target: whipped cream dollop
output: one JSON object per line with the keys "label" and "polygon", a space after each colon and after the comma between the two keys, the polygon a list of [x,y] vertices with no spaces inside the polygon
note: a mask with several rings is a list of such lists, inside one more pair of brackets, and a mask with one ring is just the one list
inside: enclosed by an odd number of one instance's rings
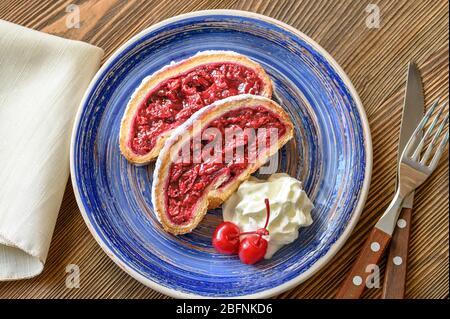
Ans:
{"label": "whipped cream dollop", "polygon": [[240,228],[241,232],[255,231],[260,228],[263,228],[266,221],[266,210],[264,199],[268,198],[270,202],[270,218],[268,226],[269,234],[266,238],[268,241],[268,248],[265,257],[267,259],[271,258],[275,252],[285,245],[293,242],[298,236],[298,231],[300,227],[311,225],[313,221],[311,217],[311,212],[313,205],[302,187],[302,183],[296,179],[284,173],[277,173],[272,175],[266,180],[262,180],[252,177],[247,181],[243,182],[238,189],[223,205],[223,219],[234,223]]}

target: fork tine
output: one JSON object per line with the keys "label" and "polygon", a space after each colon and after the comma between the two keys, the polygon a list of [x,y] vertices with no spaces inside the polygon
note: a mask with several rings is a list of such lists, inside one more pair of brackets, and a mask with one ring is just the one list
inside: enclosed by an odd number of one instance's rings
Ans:
{"label": "fork tine", "polygon": [[445,136],[439,146],[430,164],[429,168],[430,168],[432,172],[436,167],[441,157],[444,150],[449,139],[449,134],[448,129]]}
{"label": "fork tine", "polygon": [[449,119],[449,115],[448,113],[438,128],[429,145],[426,150],[424,155],[421,161],[421,164],[425,165],[429,158],[431,154],[431,152],[435,144],[442,132],[445,126]]}
{"label": "fork tine", "polygon": [[434,111],[439,102],[439,97],[433,104],[429,110],[428,110],[415,130],[412,135],[406,146],[405,153],[405,155],[410,156],[408,155],[412,153],[413,147],[416,143],[416,141],[418,137],[418,133],[423,130],[423,128],[427,122],[428,122],[429,118]]}
{"label": "fork tine", "polygon": [[412,160],[417,160],[419,157],[421,153],[423,147],[429,135],[430,135],[437,123],[447,103],[445,101],[439,109],[431,124],[424,135],[423,136],[415,150],[413,155],[412,156]]}

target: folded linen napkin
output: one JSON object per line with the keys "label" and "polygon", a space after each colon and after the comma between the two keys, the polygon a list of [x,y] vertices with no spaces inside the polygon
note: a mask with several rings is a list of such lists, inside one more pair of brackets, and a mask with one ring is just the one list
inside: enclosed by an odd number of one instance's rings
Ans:
{"label": "folded linen napkin", "polygon": [[0,280],[11,280],[28,278],[38,275],[43,269],[64,191],[69,175],[69,155],[70,135],[74,118],[81,99],[91,79],[99,67],[103,53],[102,49],[82,42],[68,40],[29,29],[0,20]]}

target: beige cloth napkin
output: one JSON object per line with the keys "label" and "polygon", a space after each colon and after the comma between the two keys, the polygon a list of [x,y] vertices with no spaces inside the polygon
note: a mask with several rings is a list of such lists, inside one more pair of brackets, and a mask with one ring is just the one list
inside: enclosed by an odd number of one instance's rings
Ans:
{"label": "beige cloth napkin", "polygon": [[11,280],[28,278],[38,275],[43,270],[56,220],[69,174],[69,153],[70,137],[73,121],[81,99],[91,79],[99,67],[103,52],[100,48],[81,42],[68,40],[22,27],[0,20],[0,280]]}

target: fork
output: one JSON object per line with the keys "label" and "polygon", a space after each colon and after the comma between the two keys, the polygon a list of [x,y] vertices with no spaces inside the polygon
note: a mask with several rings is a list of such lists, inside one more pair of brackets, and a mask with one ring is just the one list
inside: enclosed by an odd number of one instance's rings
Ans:
{"label": "fork", "polygon": [[[427,140],[433,132],[446,106],[446,102],[442,104],[432,122],[421,139],[419,138],[419,134],[430,120],[432,114],[439,104],[439,98],[433,104],[421,121],[413,133],[405,147],[399,162],[398,171],[399,181],[397,190],[392,201],[371,232],[350,272],[344,281],[338,292],[336,298],[343,299],[359,298],[366,287],[371,288],[379,288],[379,270],[378,263],[390,241],[400,212],[400,208],[403,200],[407,195],[423,183],[431,174],[436,167],[446,147],[449,137],[448,127],[446,128],[449,118],[448,113],[435,132],[428,146],[422,156],[422,152]],[[445,134],[437,148],[434,147],[445,132]],[[394,260],[394,263],[401,264],[402,260]]]}

